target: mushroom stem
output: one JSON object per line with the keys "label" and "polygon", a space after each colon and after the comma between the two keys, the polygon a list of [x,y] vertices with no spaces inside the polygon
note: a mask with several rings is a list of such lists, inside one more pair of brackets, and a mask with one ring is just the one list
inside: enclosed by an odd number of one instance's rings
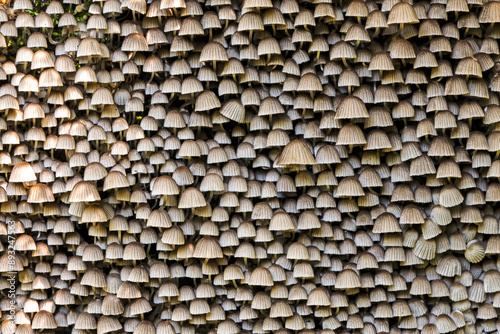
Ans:
{"label": "mushroom stem", "polygon": [[154,78],[155,74],[155,72],[152,72],[150,78],[147,82],[147,84],[150,84]]}

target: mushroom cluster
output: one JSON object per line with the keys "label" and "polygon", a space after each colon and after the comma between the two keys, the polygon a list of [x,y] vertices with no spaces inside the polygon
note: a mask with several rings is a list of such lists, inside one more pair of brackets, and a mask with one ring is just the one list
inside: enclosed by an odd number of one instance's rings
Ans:
{"label": "mushroom cluster", "polygon": [[479,334],[500,332],[500,49],[500,2],[488,0],[199,0],[34,0],[3,1],[0,10],[0,307],[1,334],[65,333],[78,334],[345,334]]}

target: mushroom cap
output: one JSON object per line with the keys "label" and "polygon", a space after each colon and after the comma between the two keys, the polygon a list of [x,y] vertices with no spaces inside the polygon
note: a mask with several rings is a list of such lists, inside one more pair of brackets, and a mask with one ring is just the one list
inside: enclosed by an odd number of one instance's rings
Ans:
{"label": "mushroom cap", "polygon": [[276,162],[279,166],[300,165],[313,165],[317,164],[316,160],[312,154],[310,150],[305,143],[299,140],[295,140],[290,142],[284,147],[283,151],[280,155]]}
{"label": "mushroom cap", "polygon": [[14,166],[12,170],[9,178],[9,182],[26,182],[35,181],[38,179],[37,178],[34,171],[32,167],[29,163],[21,161],[22,162],[19,162]]}

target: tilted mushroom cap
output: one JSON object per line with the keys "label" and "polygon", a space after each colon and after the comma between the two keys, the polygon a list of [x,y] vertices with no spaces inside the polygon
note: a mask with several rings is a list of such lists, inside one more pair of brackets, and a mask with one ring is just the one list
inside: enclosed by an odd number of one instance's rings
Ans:
{"label": "tilted mushroom cap", "polygon": [[230,119],[239,123],[243,123],[245,119],[245,109],[243,105],[240,100],[239,100],[233,99],[235,100],[230,100],[225,103],[222,107],[220,111],[222,115]]}
{"label": "tilted mushroom cap", "polygon": [[444,206],[445,207],[452,207],[460,204],[463,202],[464,198],[458,189],[450,185],[446,185],[441,189],[439,198],[440,204]]}
{"label": "tilted mushroom cap", "polygon": [[195,106],[195,111],[207,111],[213,109],[220,108],[221,106],[220,102],[216,95],[211,91],[206,90],[197,96]]}

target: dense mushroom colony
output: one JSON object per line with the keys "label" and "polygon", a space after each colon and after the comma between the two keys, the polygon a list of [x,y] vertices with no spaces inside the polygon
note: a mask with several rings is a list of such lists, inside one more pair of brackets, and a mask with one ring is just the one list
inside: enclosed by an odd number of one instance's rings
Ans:
{"label": "dense mushroom colony", "polygon": [[500,94],[500,2],[484,0],[354,0],[350,1],[312,0],[87,0],[15,0],[0,9],[0,305],[2,334],[60,333],[209,334],[377,334],[478,334],[500,332]]}

